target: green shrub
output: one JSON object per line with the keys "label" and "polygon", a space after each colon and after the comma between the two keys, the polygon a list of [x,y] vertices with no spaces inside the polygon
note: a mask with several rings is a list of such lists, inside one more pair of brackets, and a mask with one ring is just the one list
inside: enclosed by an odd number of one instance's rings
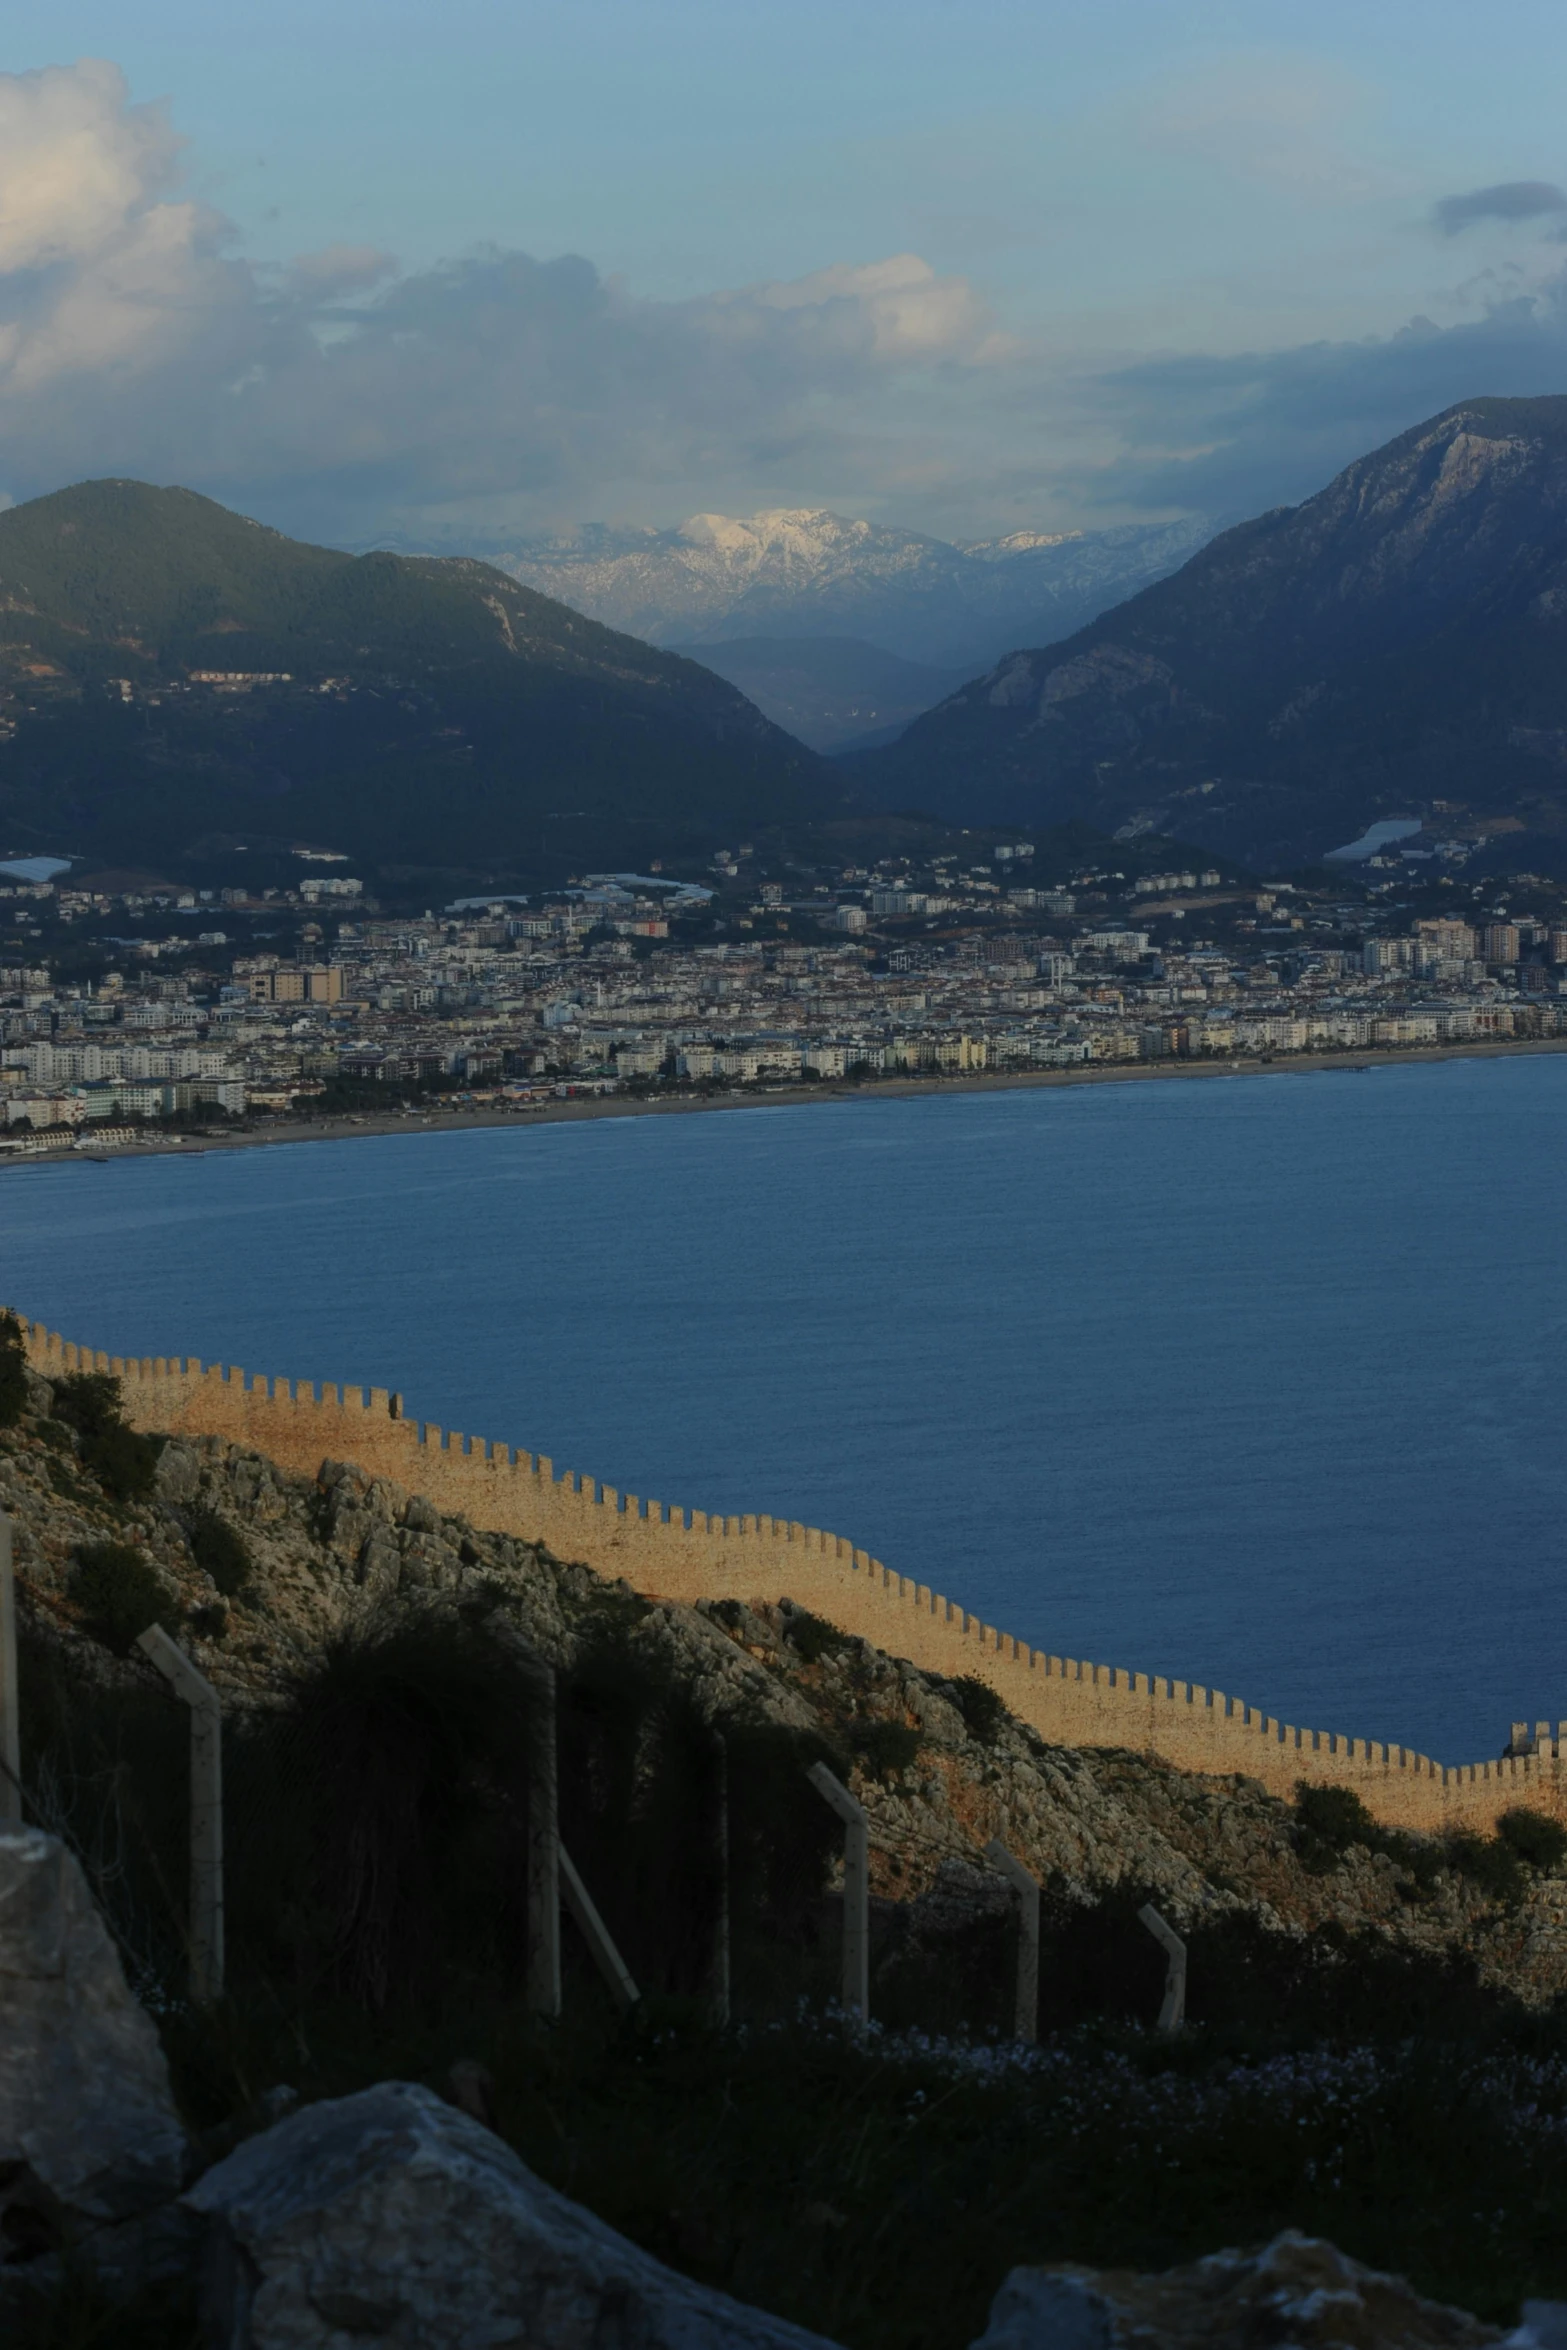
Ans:
{"label": "green shrub", "polygon": [[892,1721],[874,1720],[853,1723],[849,1732],[854,1751],[863,1766],[871,1775],[884,1782],[899,1776],[914,1765],[921,1743],[921,1734],[915,1727]]}
{"label": "green shrub", "polygon": [[201,1511],[192,1519],[188,1533],[188,1542],[195,1563],[208,1575],[220,1593],[229,1598],[239,1596],[249,1580],[254,1566],[251,1555],[243,1539],[226,1521],[213,1511]]}
{"label": "green shrub", "polygon": [[55,1417],[85,1438],[121,1422],[121,1393],[119,1380],[106,1373],[73,1373],[54,1382]]}
{"label": "green shrub", "polygon": [[119,1381],[106,1373],[77,1373],[55,1383],[55,1417],[77,1431],[81,1459],[111,1498],[124,1502],[144,1498],[152,1493],[162,1439],[133,1432],[122,1419]]}
{"label": "green shrub", "polygon": [[127,1655],[139,1634],[155,1621],[172,1634],[181,1622],[181,1611],[158,1572],[142,1553],[127,1545],[103,1541],[79,1549],[70,1584],[71,1595],[82,1610],[88,1630],[118,1654]]}
{"label": "green shrub", "polygon": [[970,1735],[983,1744],[993,1745],[1010,1717],[1005,1703],[990,1685],[975,1675],[964,1675],[944,1685],[944,1693],[960,1714]]}
{"label": "green shrub", "polygon": [[1504,1814],[1498,1824],[1498,1834],[1518,1859],[1537,1869],[1546,1870],[1556,1868],[1567,1856],[1567,1829],[1556,1821],[1529,1809],[1516,1808]]}
{"label": "green shrub", "polygon": [[16,1426],[26,1405],[27,1395],[23,1333],[16,1316],[8,1312],[0,1316],[0,1427]]}
{"label": "green shrub", "polygon": [[840,1654],[851,1645],[851,1637],[822,1617],[802,1608],[793,1608],[785,1616],[785,1632],[789,1641],[805,1663],[816,1663],[827,1657]]}
{"label": "green shrub", "polygon": [[1337,1786],[1315,1786],[1303,1781],[1297,1784],[1295,1808],[1301,1834],[1340,1855],[1357,1843],[1372,1851],[1380,1848],[1383,1833],[1362,1800],[1349,1789]]}
{"label": "green shrub", "polygon": [[1492,1899],[1502,1903],[1511,1903],[1520,1899],[1525,1889],[1525,1881],[1517,1852],[1499,1837],[1489,1839],[1473,1834],[1460,1834],[1449,1839],[1446,1846],[1447,1864]]}
{"label": "green shrub", "polygon": [[1385,1854],[1396,1862],[1403,1875],[1398,1889],[1407,1901],[1429,1896],[1443,1867],[1454,1865],[1448,1848],[1432,1840],[1381,1826],[1354,1791],[1338,1786],[1315,1786],[1303,1781],[1296,1784],[1296,1847],[1303,1866],[1309,1873],[1324,1874],[1336,1867],[1350,1847],[1358,1845],[1373,1854]]}

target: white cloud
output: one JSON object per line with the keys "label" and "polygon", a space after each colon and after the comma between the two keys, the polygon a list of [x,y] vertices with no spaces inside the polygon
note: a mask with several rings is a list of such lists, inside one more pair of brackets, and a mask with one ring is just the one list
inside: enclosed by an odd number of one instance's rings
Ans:
{"label": "white cloud", "polygon": [[377,247],[339,245],[262,276],[234,255],[226,222],[179,195],[180,143],[161,108],[134,105],[115,66],[90,62],[0,79],[0,442],[11,487],[27,492],[87,473],[124,472],[185,481],[299,527],[349,537],[399,528],[413,535],[433,510],[600,511],[667,488],[681,502],[709,502],[714,485],[798,496],[802,463],[858,433],[857,406],[900,380],[1002,360],[1008,351],[976,289],[909,253],[681,302],[644,302],[582,261],[488,250],[409,276]]}
{"label": "white cloud", "polygon": [[[971,537],[981,528],[1190,508],[1233,516],[1307,493],[1352,456],[1476,390],[1534,392],[1567,384],[1567,282],[1498,277],[1470,288],[1468,321],[1381,338],[1216,357],[1186,350],[1122,366],[1025,350],[1002,332],[976,286],[908,252],[677,301],[644,301],[585,261],[486,249],[410,275],[375,245],[335,245],[272,273],[250,267],[221,216],[181,194],[181,143],[161,108],[134,105],[115,66],[93,61],[0,80],[0,460],[7,494],[29,495],[90,474],[121,473],[186,483],[303,534],[346,540],[493,544],[545,523],[829,503]],[[1357,94],[1331,79],[1257,71],[1165,92],[1140,131],[1236,170],[1339,189]],[[1558,218],[1556,189],[1516,181],[1453,200],[1440,222]],[[1538,266],[1561,259],[1547,239]]]}
{"label": "white cloud", "polygon": [[922,257],[906,253],[868,264],[830,266],[795,280],[766,284],[729,298],[783,311],[818,310],[842,303],[856,323],[868,330],[874,354],[885,360],[953,360],[981,364],[999,357],[1006,346],[995,330],[989,307],[964,277],[938,275]]}
{"label": "white cloud", "polygon": [[179,166],[179,143],[160,108],[129,104],[123,77],[113,65],[89,59],[73,67],[0,78],[0,415],[25,433],[27,401],[93,372],[132,373],[166,363],[200,335],[211,315],[245,300],[246,273],[221,258],[222,224],[205,208],[169,194]]}

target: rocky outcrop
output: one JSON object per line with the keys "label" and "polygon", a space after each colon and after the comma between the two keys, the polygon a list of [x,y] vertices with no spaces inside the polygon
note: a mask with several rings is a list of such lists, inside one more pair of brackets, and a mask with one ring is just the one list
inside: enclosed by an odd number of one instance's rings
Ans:
{"label": "rocky outcrop", "polygon": [[1196,2350],[1252,2350],[1285,2342],[1294,2350],[1479,2350],[1503,2337],[1465,2312],[1420,2299],[1402,2279],[1363,2267],[1326,2242],[1287,2231],[1257,2253],[1226,2251],[1177,2270],[1150,2276],[1067,2267],[1013,2269],[995,2297],[987,2329],[972,2350]]}
{"label": "rocky outcrop", "polygon": [[0,1832],[0,2236],[6,2261],[22,2262],[66,2242],[81,2245],[167,2203],[180,2189],[187,2150],[157,2032],[127,1987],[120,1960],[74,1859],[57,1840],[34,1830]]}
{"label": "rocky outcrop", "polygon": [[304,2109],[211,2169],[185,2200],[208,2225],[202,2298],[204,2337],[214,2350],[332,2350],[350,2336],[421,2350],[469,2350],[473,2344],[548,2344],[550,2350],[831,2350],[817,2337],[678,2276],[535,2177],[499,2138],[422,2087],[397,2082]]}

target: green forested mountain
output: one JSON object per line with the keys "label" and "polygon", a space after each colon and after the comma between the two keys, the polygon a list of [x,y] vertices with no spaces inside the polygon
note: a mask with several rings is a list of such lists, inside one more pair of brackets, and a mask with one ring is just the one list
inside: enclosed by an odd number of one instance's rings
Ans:
{"label": "green forested mountain", "polygon": [[1567,870],[1567,397],[1469,400],[1359,461],[1301,508],[1275,511],[1219,537],[1178,570],[1061,643],[1013,654],[915,723],[894,747],[855,760],[856,788],[869,805],[926,805],[953,821],[1147,828],[1276,868],[1319,856],[1382,817],[1421,815],[1437,833],[1505,834],[1514,865]]}
{"label": "green forested mountain", "polygon": [[136,864],[198,859],[233,839],[278,847],[298,838],[344,850],[374,866],[508,872],[529,869],[545,841],[555,860],[622,862],[662,848],[707,847],[738,829],[829,813],[839,794],[833,774],[710,671],[596,624],[479,562],[373,553],[358,557],[290,540],[189,491],[107,480],[77,485],[0,516],[0,855],[48,851]]}

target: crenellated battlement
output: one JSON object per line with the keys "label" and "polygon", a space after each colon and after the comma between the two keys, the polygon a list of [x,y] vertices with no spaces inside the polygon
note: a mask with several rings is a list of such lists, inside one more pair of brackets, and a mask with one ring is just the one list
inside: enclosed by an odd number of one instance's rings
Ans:
{"label": "crenellated battlement", "polygon": [[127,1421],[146,1432],[217,1436],[260,1452],[294,1474],[314,1478],[324,1459],[342,1460],[422,1494],[444,1513],[535,1543],[652,1595],[681,1601],[790,1598],[847,1631],[940,1676],[977,1674],[993,1686],[1011,1710],[1053,1744],[1131,1749],[1201,1773],[1245,1773],[1287,1798],[1302,1780],[1349,1786],[1388,1824],[1418,1829],[1487,1828],[1508,1808],[1525,1804],[1567,1821],[1567,1723],[1537,1739],[1538,1752],[1451,1767],[1399,1746],[1294,1727],[1211,1688],[1036,1651],[830,1532],[766,1516],[719,1516],[629,1495],[527,1452],[405,1418],[400,1396],[389,1390],[263,1377],[189,1358],[120,1358],[80,1347],[21,1317],[31,1367],[46,1377],[97,1370],[120,1379]]}

